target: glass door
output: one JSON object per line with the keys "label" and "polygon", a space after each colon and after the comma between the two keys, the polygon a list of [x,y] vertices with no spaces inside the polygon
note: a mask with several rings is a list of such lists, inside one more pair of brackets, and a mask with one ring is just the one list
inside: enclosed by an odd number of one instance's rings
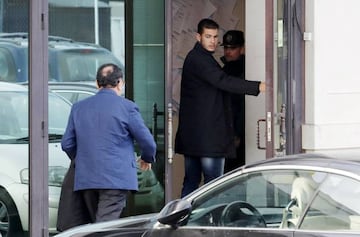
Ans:
{"label": "glass door", "polygon": [[275,0],[273,3],[273,27],[274,31],[273,56],[273,80],[272,111],[272,124],[271,128],[272,134],[272,147],[267,149],[272,149],[271,156],[282,156],[286,154],[301,153],[301,126],[303,115],[303,76],[304,72],[303,67],[303,42],[302,38],[303,32],[303,10],[304,1],[286,0]]}
{"label": "glass door", "polygon": [[134,195],[128,202],[127,215],[140,214],[160,211],[164,204],[165,182],[165,105],[165,42],[164,24],[165,4],[165,0],[149,0],[145,1],[139,0],[130,1],[125,1],[126,9],[126,60],[127,84],[126,97],[132,100],[138,105],[143,118],[145,122],[153,134],[157,147],[156,163],[152,164],[152,171],[138,172],[139,180],[139,189],[143,190]]}

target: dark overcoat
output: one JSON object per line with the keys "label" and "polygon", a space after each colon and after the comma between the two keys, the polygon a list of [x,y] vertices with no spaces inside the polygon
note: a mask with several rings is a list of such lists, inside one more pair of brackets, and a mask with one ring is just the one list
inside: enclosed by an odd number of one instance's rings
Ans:
{"label": "dark overcoat", "polygon": [[232,116],[228,98],[228,92],[241,94],[258,95],[260,81],[255,81],[239,80],[239,78],[226,74],[210,52],[203,48],[200,43],[196,43],[194,47],[187,55],[183,66],[181,86],[179,114],[179,124],[175,140],[175,152],[181,154],[190,156],[207,157],[235,157],[235,147],[233,137],[233,131]]}
{"label": "dark overcoat", "polygon": [[[224,173],[245,164],[245,94],[240,94],[228,93],[231,100],[231,107],[233,115],[232,117],[233,119],[235,137],[239,140],[238,142],[238,146],[236,149],[236,159],[227,159],[225,162]],[[242,77],[238,79],[245,79],[241,76],[245,75],[245,55],[241,55],[237,60],[227,62],[224,56],[221,59],[224,64],[223,70],[228,74],[233,76]]]}
{"label": "dark overcoat", "polygon": [[69,168],[65,176],[62,186],[60,198],[59,203],[57,221],[57,230],[61,232],[73,227],[78,226],[84,224],[91,223],[90,215],[87,210],[85,203],[81,194],[79,192],[81,191],[73,191],[74,187],[75,164],[74,160],[72,160]]}

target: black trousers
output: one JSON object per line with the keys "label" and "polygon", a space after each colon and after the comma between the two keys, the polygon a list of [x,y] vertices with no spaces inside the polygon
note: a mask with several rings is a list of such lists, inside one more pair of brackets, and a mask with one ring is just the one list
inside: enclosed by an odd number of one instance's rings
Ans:
{"label": "black trousers", "polygon": [[87,211],[90,215],[91,221],[94,222],[100,222],[119,219],[122,211],[126,205],[126,201],[128,193],[128,190],[108,189],[90,189],[88,190],[82,190],[81,193],[83,197]]}

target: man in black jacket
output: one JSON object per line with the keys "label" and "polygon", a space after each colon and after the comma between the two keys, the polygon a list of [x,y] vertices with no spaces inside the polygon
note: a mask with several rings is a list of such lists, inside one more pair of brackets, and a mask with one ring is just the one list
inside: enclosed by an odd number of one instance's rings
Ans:
{"label": "man in black jacket", "polygon": [[198,24],[196,37],[197,41],[194,47],[188,54],[184,62],[182,74],[179,115],[179,125],[175,140],[175,152],[184,155],[185,161],[185,174],[181,196],[185,196],[197,188],[201,181],[201,176],[204,175],[204,184],[223,174],[225,157],[235,157],[235,147],[233,139],[233,128],[231,107],[226,99],[228,92],[235,93],[243,93],[256,96],[261,91],[265,91],[265,83],[258,81],[239,80],[239,78],[227,75],[215,59],[213,55],[218,44],[218,33],[219,27],[217,23],[210,19],[202,19]]}
{"label": "man in black jacket", "polygon": [[[223,70],[228,74],[234,76],[239,77],[239,79],[244,79],[245,71],[245,49],[244,47],[245,41],[243,32],[238,30],[230,30],[225,33],[223,37],[223,41],[221,45],[224,49],[224,56],[220,58],[224,65]],[[234,138],[236,149],[236,159],[230,158],[225,160],[224,172],[227,172],[240,166],[245,164],[245,94],[238,94],[232,93],[230,96],[233,116],[234,130]]]}

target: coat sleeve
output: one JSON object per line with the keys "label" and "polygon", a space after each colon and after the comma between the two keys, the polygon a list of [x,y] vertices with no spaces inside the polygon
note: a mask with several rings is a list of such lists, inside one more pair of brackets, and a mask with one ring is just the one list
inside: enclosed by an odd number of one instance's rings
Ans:
{"label": "coat sleeve", "polygon": [[204,58],[198,58],[195,56],[188,59],[187,68],[184,63],[183,73],[207,82],[211,84],[215,87],[228,92],[239,94],[245,94],[257,96],[260,93],[259,88],[260,81],[239,80],[239,77],[231,76],[225,73],[215,59],[211,56]]}
{"label": "coat sleeve", "polygon": [[74,124],[73,115],[73,107],[69,116],[67,127],[61,141],[62,150],[66,153],[71,160],[75,159],[76,155],[77,146],[76,143],[76,136]]}
{"label": "coat sleeve", "polygon": [[149,129],[145,124],[142,118],[138,108],[135,104],[131,109],[130,113],[130,117],[129,128],[131,133],[138,144],[140,148],[141,152],[141,158],[145,161],[149,163],[151,163],[155,162],[156,148],[156,144],[152,135]]}

